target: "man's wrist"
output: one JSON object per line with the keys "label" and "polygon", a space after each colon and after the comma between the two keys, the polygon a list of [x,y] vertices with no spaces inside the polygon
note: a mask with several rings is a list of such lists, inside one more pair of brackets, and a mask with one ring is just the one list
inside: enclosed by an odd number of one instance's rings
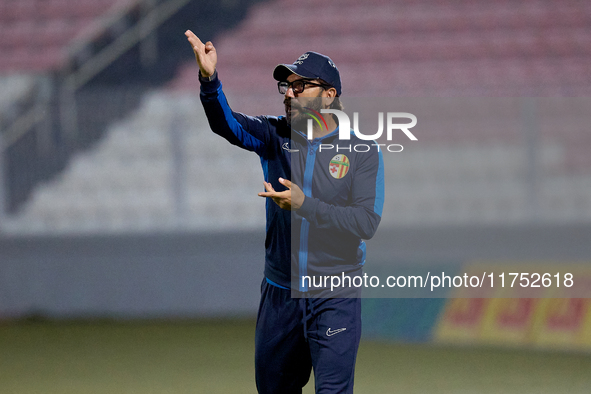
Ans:
{"label": "man's wrist", "polygon": [[294,201],[292,202],[296,204],[292,204],[292,210],[295,211],[299,210],[303,204],[305,200],[305,196],[300,200],[302,201]]}
{"label": "man's wrist", "polygon": [[210,82],[216,79],[217,77],[217,70],[218,69],[214,70],[213,74],[209,76],[203,76],[203,74],[202,74],[200,69],[199,71],[199,81],[202,82]]}

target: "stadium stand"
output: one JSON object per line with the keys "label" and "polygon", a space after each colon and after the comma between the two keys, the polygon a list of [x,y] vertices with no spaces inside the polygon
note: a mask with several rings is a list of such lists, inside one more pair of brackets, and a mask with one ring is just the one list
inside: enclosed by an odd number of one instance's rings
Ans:
{"label": "stadium stand", "polygon": [[[175,97],[161,92],[146,96],[139,110],[132,116],[112,126],[105,137],[92,151],[78,154],[59,178],[38,188],[18,219],[8,224],[13,232],[60,232],[73,233],[186,230],[195,229],[222,230],[246,228],[263,225],[264,212],[262,202],[257,198],[247,198],[261,188],[262,173],[256,159],[246,152],[235,152],[226,141],[222,141],[207,129],[205,117],[195,96]],[[180,173],[184,179],[178,179]]]}
{"label": "stadium stand", "polygon": [[[591,8],[585,1],[571,1],[558,7],[551,1],[528,0],[524,2],[449,2],[445,1],[413,2],[397,1],[393,2],[369,1],[362,4],[351,2],[326,2],[312,13],[300,5],[284,1],[258,5],[237,32],[231,32],[225,37],[216,40],[216,45],[225,62],[219,66],[227,85],[238,92],[263,95],[271,90],[262,90],[267,76],[252,72],[255,67],[271,70],[279,58],[289,60],[311,48],[321,52],[329,53],[342,70],[346,95],[405,96],[438,96],[461,95],[484,96],[526,96],[589,95],[589,69]],[[190,72],[181,72],[176,86],[198,88],[198,82]],[[358,78],[360,71],[373,78]]]}
{"label": "stadium stand", "polygon": [[[213,38],[220,58],[218,70],[233,109],[250,114],[282,114],[283,106],[270,72],[278,62],[290,62],[309,49],[329,54],[342,71],[344,97],[587,97],[591,92],[591,3],[584,1],[557,2],[538,0],[489,2],[482,1],[357,1],[294,2],[282,0],[254,4],[241,24]],[[38,188],[21,212],[5,222],[4,231],[20,232],[143,231],[188,228],[205,230],[254,227],[262,225],[262,202],[254,195],[260,189],[261,173],[255,156],[231,147],[209,132],[197,95],[199,85],[194,59],[181,64],[173,80],[144,99],[141,107],[127,118],[111,125],[102,141],[89,152],[79,153],[59,178]],[[531,168],[526,137],[514,130],[475,130],[468,128],[434,127],[428,139],[419,135],[420,149],[407,149],[402,156],[389,157],[387,195],[392,205],[405,208],[385,220],[385,224],[419,225],[433,223],[516,223],[532,220],[531,201],[535,193],[539,221],[588,221],[591,217],[591,186],[587,175],[591,166],[587,148],[590,143],[586,129],[570,127],[556,133],[564,119],[553,120],[545,118],[536,147],[538,184],[528,184]],[[44,24],[45,31],[57,41],[69,35],[64,19]],[[232,180],[233,192],[244,198],[238,204],[228,199],[228,179]],[[90,12],[82,7],[66,19],[87,18]],[[3,37],[7,49],[12,44],[15,54],[23,48]],[[25,22],[19,22],[13,31],[26,31]],[[18,9],[2,17],[15,20]],[[186,139],[183,148],[179,152],[179,138]],[[585,111],[573,109],[577,117]],[[520,116],[520,104],[513,115]]]}
{"label": "stadium stand", "polygon": [[67,60],[67,48],[75,40],[98,32],[103,19],[115,13],[120,13],[125,8],[138,1],[134,0],[106,0],[92,1],[86,0],[73,2],[65,0],[5,0],[0,2],[0,50],[3,55],[0,62],[0,72],[12,71],[43,72],[59,70]]}

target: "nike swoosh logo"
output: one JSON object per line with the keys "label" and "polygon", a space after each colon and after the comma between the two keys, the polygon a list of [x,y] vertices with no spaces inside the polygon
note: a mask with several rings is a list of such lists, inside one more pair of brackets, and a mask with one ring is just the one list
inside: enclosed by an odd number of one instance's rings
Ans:
{"label": "nike swoosh logo", "polygon": [[288,143],[289,142],[285,142],[282,146],[282,150],[283,149],[289,152],[297,152],[300,150],[298,149],[290,149]]}
{"label": "nike swoosh logo", "polygon": [[337,334],[346,330],[346,328],[342,328],[334,330],[331,331],[331,328],[328,328],[326,334],[328,336],[332,336]]}

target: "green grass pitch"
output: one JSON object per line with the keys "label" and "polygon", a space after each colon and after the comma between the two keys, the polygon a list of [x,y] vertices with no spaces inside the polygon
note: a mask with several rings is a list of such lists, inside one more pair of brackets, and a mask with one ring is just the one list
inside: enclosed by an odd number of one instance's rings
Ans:
{"label": "green grass pitch", "polygon": [[[142,393],[170,393],[241,394],[256,393],[254,382],[254,320],[220,320],[167,322],[161,321],[102,322],[25,322],[0,324],[0,392],[6,394],[45,393],[49,394]],[[359,351],[356,375],[356,393],[414,393],[477,394],[498,393],[532,394],[557,393],[589,393],[591,385],[591,356],[584,354],[557,353],[471,347],[448,347],[363,341]],[[303,393],[314,393],[312,379]]]}

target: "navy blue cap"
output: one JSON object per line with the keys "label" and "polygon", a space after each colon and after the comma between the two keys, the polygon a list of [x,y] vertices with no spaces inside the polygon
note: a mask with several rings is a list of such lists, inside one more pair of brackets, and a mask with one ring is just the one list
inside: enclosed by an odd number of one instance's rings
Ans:
{"label": "navy blue cap", "polygon": [[329,57],[319,53],[309,51],[300,56],[293,64],[280,64],[276,66],[273,72],[274,79],[278,81],[286,81],[290,74],[295,74],[304,78],[313,79],[321,79],[336,89],[338,97],[341,95],[341,83],[340,74],[335,64]]}

